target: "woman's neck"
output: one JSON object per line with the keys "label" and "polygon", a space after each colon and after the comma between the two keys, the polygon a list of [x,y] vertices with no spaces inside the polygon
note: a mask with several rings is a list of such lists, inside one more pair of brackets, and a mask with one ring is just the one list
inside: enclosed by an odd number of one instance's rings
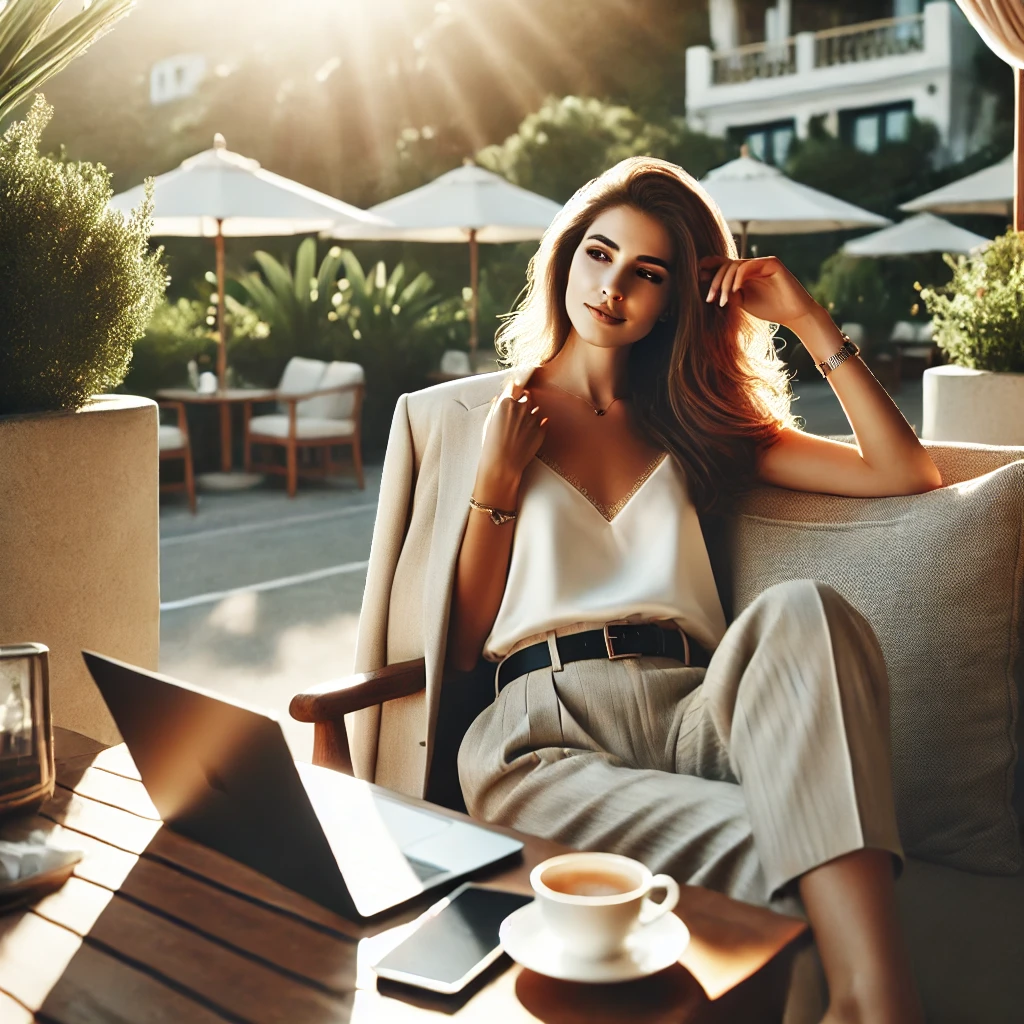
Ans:
{"label": "woman's neck", "polygon": [[606,408],[613,400],[627,396],[629,347],[603,348],[584,342],[573,329],[558,353],[542,367],[542,378],[586,400],[598,408]]}

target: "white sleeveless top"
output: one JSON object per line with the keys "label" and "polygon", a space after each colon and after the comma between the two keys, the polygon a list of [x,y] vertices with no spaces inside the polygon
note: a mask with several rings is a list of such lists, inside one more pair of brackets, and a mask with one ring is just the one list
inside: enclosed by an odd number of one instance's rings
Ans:
{"label": "white sleeveless top", "polygon": [[701,528],[683,473],[671,456],[661,455],[646,469],[629,493],[611,507],[599,504],[576,482],[537,456],[525,470],[505,592],[483,654],[489,660],[501,660],[519,640],[575,623],[602,623],[626,619],[633,621],[672,620],[711,651],[721,641],[726,625]]}

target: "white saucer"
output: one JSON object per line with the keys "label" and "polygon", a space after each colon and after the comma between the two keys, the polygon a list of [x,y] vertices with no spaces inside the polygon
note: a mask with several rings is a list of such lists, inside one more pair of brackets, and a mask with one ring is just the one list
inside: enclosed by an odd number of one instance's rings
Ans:
{"label": "white saucer", "polygon": [[687,926],[671,911],[649,925],[637,927],[628,937],[624,951],[616,957],[602,960],[581,958],[568,953],[560,940],[547,929],[542,918],[540,905],[536,901],[517,910],[502,922],[499,932],[501,944],[510,957],[524,967],[543,975],[566,981],[597,983],[610,983],[637,979],[660,971],[675,963],[688,944],[690,937]]}

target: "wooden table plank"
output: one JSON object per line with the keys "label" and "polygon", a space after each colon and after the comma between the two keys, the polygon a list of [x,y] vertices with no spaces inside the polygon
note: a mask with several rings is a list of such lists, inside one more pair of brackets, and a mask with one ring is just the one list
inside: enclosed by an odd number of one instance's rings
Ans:
{"label": "wooden table plank", "polygon": [[0,991],[0,1024],[31,1024],[34,1020],[34,1014],[4,992]]}

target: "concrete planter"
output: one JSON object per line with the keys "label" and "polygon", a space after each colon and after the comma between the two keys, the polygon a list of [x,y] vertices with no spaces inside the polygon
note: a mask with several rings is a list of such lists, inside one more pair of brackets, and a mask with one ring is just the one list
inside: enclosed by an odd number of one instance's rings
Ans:
{"label": "concrete planter", "polygon": [[953,441],[1016,446],[1024,445],[1024,373],[998,373],[949,365],[926,369],[923,376],[923,392],[922,439],[939,441]]}
{"label": "concrete planter", "polygon": [[100,396],[81,411],[0,417],[0,643],[37,642],[49,646],[50,689],[53,723],[111,743],[120,740],[114,724],[82,661],[82,647],[156,669],[159,651],[159,539],[157,407],[151,400],[126,396]]}

